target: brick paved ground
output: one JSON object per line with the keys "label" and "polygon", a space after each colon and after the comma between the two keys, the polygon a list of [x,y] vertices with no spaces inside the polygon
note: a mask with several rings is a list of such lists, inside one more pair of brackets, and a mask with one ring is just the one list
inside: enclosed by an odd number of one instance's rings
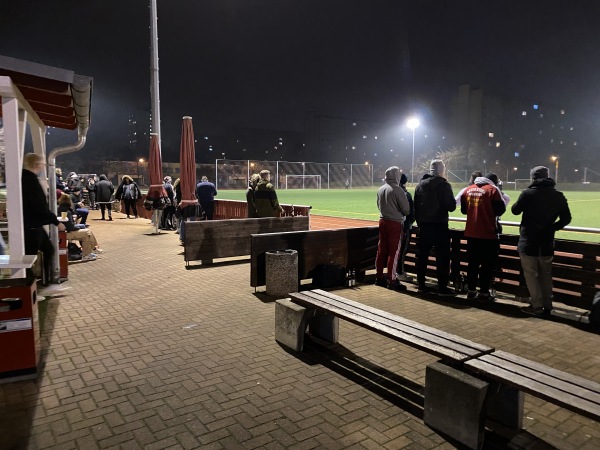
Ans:
{"label": "brick paved ground", "polygon": [[[36,380],[0,385],[0,449],[40,448],[69,449],[121,448],[126,449],[347,448],[365,449],[432,448],[455,447],[422,423],[424,369],[434,358],[353,325],[341,322],[340,346],[330,350],[312,343],[302,355],[289,354],[274,341],[274,302],[262,294],[255,295],[249,284],[248,260],[186,270],[175,233],[152,234],[148,219],[128,220],[116,213],[114,222],[90,221],[105,252],[95,262],[71,264],[66,296],[50,299],[44,339],[44,373]],[[413,294],[401,295],[371,285],[340,291],[345,296],[412,319],[600,382],[599,337],[569,322],[524,318],[515,305],[495,305],[485,310],[461,300],[450,302],[426,301]],[[545,448],[544,443],[563,449],[600,448],[600,424],[528,396],[525,407],[525,431],[512,440],[512,447]],[[487,441],[506,448],[506,443],[492,434]]]}

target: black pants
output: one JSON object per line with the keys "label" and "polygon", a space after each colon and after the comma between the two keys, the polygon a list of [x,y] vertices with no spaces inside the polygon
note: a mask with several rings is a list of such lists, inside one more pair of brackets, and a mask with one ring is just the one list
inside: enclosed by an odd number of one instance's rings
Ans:
{"label": "black pants", "polygon": [[206,215],[206,219],[209,220],[213,220],[214,208],[214,203],[215,202],[212,201],[208,202],[201,202],[201,206],[204,211]]}
{"label": "black pants", "polygon": [[112,210],[112,203],[100,203],[100,207],[101,213],[102,218],[105,218],[105,209],[109,210],[108,211],[108,216],[109,218],[113,216],[111,216]]}
{"label": "black pants", "polygon": [[25,230],[25,253],[28,255],[37,255],[38,251],[43,252],[43,267],[45,279],[45,283],[49,283],[53,279],[52,274],[52,260],[55,250],[44,228],[41,227]]}
{"label": "black pants", "polygon": [[417,266],[417,281],[419,286],[424,286],[428,259],[431,249],[435,247],[437,279],[439,288],[446,288],[449,280],[450,256],[450,233],[447,224],[439,223],[424,223],[419,225],[419,240]]}
{"label": "black pants", "polygon": [[123,199],[125,206],[126,215],[129,216],[130,214],[130,210],[133,209],[133,213],[136,218],[137,216],[137,208],[136,204],[137,200],[129,199]]}
{"label": "black pants", "polygon": [[468,261],[467,282],[469,291],[475,291],[477,287],[477,282],[479,278],[480,292],[485,293],[489,293],[494,270],[497,266],[498,255],[499,251],[499,241],[496,239],[486,239],[468,238],[467,243],[467,255]]}

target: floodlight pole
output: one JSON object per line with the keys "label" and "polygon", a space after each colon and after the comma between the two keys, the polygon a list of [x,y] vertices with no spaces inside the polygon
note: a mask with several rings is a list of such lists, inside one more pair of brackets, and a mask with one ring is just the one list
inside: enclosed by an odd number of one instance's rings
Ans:
{"label": "floodlight pole", "polygon": [[156,133],[157,135],[159,147],[159,152],[161,152],[161,136],[160,113],[159,77],[158,46],[157,6],[157,0],[150,0],[150,7],[151,49],[151,99],[152,107],[151,112],[152,116],[151,118],[152,132]]}

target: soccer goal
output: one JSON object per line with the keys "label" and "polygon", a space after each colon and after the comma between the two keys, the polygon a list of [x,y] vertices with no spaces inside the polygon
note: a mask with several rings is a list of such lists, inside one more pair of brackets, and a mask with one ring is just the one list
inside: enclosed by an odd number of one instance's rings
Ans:
{"label": "soccer goal", "polygon": [[518,191],[520,191],[526,189],[531,183],[531,179],[515,179],[515,185],[514,189]]}
{"label": "soccer goal", "polygon": [[285,175],[286,185],[286,189],[321,189],[321,175]]}

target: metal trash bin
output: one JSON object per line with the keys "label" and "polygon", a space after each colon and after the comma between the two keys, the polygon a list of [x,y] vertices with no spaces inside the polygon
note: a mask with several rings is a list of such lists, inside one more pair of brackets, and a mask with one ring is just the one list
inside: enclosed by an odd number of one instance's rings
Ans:
{"label": "metal trash bin", "polygon": [[291,292],[296,292],[298,289],[298,252],[295,250],[288,249],[282,250],[266,252],[266,294],[274,296],[285,296]]}

